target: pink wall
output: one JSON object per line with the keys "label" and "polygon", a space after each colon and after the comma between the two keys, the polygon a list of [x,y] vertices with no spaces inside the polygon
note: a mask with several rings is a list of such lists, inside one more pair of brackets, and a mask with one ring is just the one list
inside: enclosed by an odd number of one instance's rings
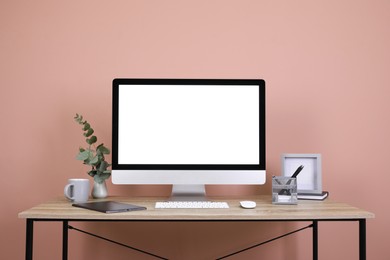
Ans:
{"label": "pink wall", "polygon": [[[111,146],[111,80],[116,77],[245,78],[264,78],[267,82],[267,155],[268,177],[280,174],[279,157],[281,153],[321,153],[323,157],[323,184],[333,200],[344,201],[375,213],[377,218],[368,221],[368,259],[389,259],[388,242],[390,211],[386,192],[390,179],[387,167],[390,143],[389,99],[390,37],[390,1],[226,1],[134,1],[31,1],[3,0],[0,4],[0,95],[2,166],[0,233],[0,259],[22,259],[24,255],[25,222],[17,218],[16,213],[61,194],[67,178],[86,177],[86,169],[74,158],[78,147],[83,141],[80,130],[71,117],[77,112],[84,114],[93,125],[102,141]],[[116,231],[128,230],[130,235],[117,235],[119,240],[176,259],[208,259],[274,236],[299,226],[295,223],[290,225],[242,223],[237,224],[221,223],[141,223],[130,225],[117,224],[113,226],[91,224],[79,225],[114,238]],[[320,225],[320,259],[357,259],[357,223],[328,223]],[[306,232],[231,259],[288,259],[311,259],[310,232]],[[144,259],[139,254],[71,232],[70,259]],[[61,226],[56,223],[37,223],[35,254],[37,259],[59,259]],[[111,194],[146,195],[166,194],[168,189],[159,187],[115,187],[109,186]],[[269,195],[270,189],[268,184],[263,187],[241,188],[213,192],[240,194],[260,193]]]}

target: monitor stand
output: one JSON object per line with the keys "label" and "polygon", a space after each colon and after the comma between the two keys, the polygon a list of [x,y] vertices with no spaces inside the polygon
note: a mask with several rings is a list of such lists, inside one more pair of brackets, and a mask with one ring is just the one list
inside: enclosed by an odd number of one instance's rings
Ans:
{"label": "monitor stand", "polygon": [[177,184],[173,184],[172,189],[172,194],[169,200],[172,201],[207,201],[206,195],[205,186],[204,184],[195,185]]}

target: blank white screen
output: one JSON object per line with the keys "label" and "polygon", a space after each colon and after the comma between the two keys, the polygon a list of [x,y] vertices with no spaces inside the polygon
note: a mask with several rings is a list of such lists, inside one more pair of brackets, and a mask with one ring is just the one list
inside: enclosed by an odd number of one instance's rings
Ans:
{"label": "blank white screen", "polygon": [[245,85],[119,85],[118,164],[259,164],[259,93],[258,86]]}

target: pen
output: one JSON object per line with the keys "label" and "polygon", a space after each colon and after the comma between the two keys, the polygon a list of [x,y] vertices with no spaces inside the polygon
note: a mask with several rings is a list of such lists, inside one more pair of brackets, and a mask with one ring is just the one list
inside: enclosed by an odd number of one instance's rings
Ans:
{"label": "pen", "polygon": [[301,172],[304,167],[303,165],[300,165],[296,170],[292,176],[290,177],[295,178],[296,178],[299,173]]}
{"label": "pen", "polygon": [[[300,172],[301,172],[304,167],[303,165],[300,165],[296,170],[291,177],[292,178],[296,178]],[[279,192],[280,195],[288,193],[286,194],[289,195],[290,195],[288,190],[286,189],[284,189]],[[291,184],[291,180],[289,180],[286,184],[286,185],[290,185]]]}

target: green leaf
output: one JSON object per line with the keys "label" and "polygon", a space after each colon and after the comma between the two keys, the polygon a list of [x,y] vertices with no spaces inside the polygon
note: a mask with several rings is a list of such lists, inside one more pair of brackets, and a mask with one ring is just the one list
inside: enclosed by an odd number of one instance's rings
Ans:
{"label": "green leaf", "polygon": [[97,171],[96,170],[92,170],[88,172],[88,175],[92,177],[94,177],[97,173]]}
{"label": "green leaf", "polygon": [[86,141],[89,145],[93,145],[92,144],[97,142],[97,137],[96,136],[92,136],[88,139],[86,139]]}
{"label": "green leaf", "polygon": [[83,116],[80,115],[76,113],[76,116],[74,117],[75,121],[79,123],[79,124],[83,124]]}
{"label": "green leaf", "polygon": [[84,134],[85,137],[87,137],[91,136],[94,132],[95,131],[91,128],[89,128]]}
{"label": "green leaf", "polygon": [[104,181],[110,177],[110,173],[101,173],[103,174],[98,174],[94,175],[94,181],[99,183],[103,183]]}
{"label": "green leaf", "polygon": [[86,130],[90,129],[90,124],[86,122],[84,122],[84,126],[82,130],[86,131]]}
{"label": "green leaf", "polygon": [[85,151],[81,151],[76,157],[77,160],[81,160],[83,161],[87,160],[90,156],[90,151],[88,150],[83,150]]}
{"label": "green leaf", "polygon": [[95,165],[99,162],[99,158],[100,157],[96,156],[92,158],[89,162],[90,165]]}
{"label": "green leaf", "polygon": [[109,166],[107,162],[106,161],[102,161],[99,166],[98,170],[99,172],[103,172],[106,171],[108,166]]}
{"label": "green leaf", "polygon": [[96,149],[96,150],[101,152],[103,154],[110,154],[110,150],[107,148],[102,144],[100,144]]}

